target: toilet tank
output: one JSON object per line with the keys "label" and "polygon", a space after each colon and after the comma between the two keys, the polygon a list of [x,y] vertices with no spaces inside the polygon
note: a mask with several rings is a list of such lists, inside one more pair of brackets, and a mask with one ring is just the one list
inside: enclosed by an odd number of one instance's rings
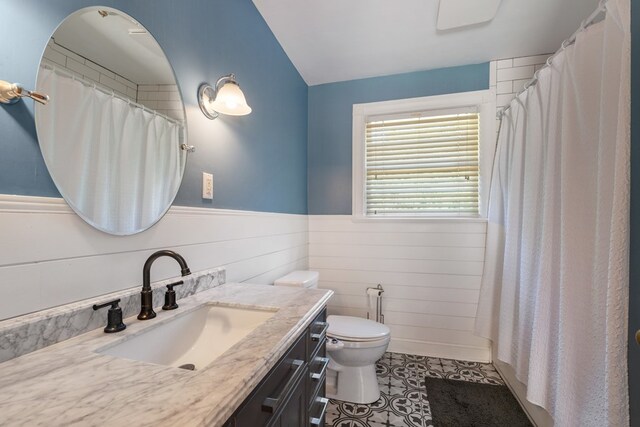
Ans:
{"label": "toilet tank", "polygon": [[277,286],[305,287],[306,288],[317,288],[318,283],[319,273],[315,271],[297,270],[299,271],[294,271],[274,281],[274,285]]}

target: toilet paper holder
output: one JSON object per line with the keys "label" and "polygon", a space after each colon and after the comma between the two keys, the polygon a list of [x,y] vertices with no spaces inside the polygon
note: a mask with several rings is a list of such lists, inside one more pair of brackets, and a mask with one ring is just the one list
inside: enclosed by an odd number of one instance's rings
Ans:
{"label": "toilet paper holder", "polygon": [[378,284],[377,287],[370,287],[366,289],[366,291],[368,298],[368,302],[367,319],[370,319],[370,313],[373,308],[373,302],[375,302],[375,321],[384,324],[384,315],[382,312],[382,294],[384,293],[384,289],[382,288],[381,284]]}

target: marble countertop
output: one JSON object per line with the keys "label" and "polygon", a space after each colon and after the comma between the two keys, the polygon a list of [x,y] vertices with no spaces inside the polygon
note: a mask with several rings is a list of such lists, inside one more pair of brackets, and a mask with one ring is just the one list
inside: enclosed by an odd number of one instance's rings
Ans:
{"label": "marble countertop", "polygon": [[[0,364],[0,426],[104,426],[145,425],[162,426],[221,426],[249,394],[328,301],[332,291],[229,283],[180,300],[180,307],[173,311],[156,310],[158,315],[154,320],[140,321],[134,317],[126,319],[127,329],[115,334],[104,334],[101,328]],[[275,315],[201,370],[191,371],[98,354],[96,350],[134,336],[211,301],[229,305],[277,309]]]}

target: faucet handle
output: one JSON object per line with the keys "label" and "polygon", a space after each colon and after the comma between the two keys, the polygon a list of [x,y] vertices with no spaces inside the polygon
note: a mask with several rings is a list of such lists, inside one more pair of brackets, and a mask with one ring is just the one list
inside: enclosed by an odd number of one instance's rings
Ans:
{"label": "faucet handle", "polygon": [[122,320],[122,309],[119,307],[120,299],[116,299],[99,305],[93,304],[93,311],[106,307],[110,305],[111,307],[108,311],[108,320],[107,325],[104,329],[104,333],[113,333],[118,332],[125,329],[126,327]]}
{"label": "faucet handle", "polygon": [[166,285],[167,289],[165,293],[165,303],[162,307],[163,310],[173,310],[179,307],[176,301],[176,293],[173,287],[184,284],[184,281],[180,280],[180,281]]}

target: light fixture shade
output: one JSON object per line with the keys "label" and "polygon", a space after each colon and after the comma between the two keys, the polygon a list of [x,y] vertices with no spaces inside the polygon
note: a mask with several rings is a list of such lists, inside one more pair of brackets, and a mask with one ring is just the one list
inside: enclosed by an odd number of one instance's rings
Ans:
{"label": "light fixture shade", "polygon": [[239,116],[250,114],[252,110],[247,103],[244,95],[238,84],[233,81],[226,81],[223,86],[218,89],[215,99],[211,104],[211,108],[217,112],[228,115]]}

